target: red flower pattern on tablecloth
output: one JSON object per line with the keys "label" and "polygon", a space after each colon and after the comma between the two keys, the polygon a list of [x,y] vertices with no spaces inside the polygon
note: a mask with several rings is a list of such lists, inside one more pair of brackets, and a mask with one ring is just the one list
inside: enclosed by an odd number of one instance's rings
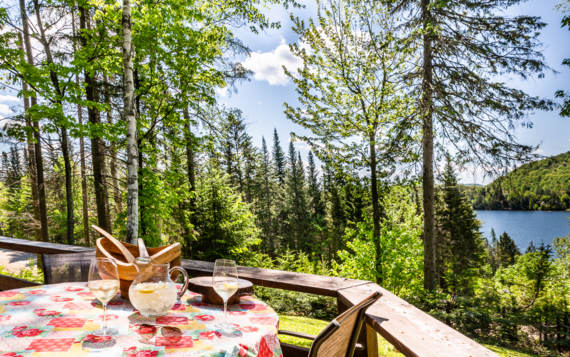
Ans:
{"label": "red flower pattern on tablecloth", "polygon": [[0,357],[21,357],[23,356],[14,352],[3,352],[5,353],[0,353]]}
{"label": "red flower pattern on tablecloth", "polygon": [[158,351],[152,350],[141,350],[137,351],[135,346],[134,346],[125,350],[125,357],[155,357],[158,355]]}
{"label": "red flower pattern on tablecloth", "polygon": [[11,315],[0,315],[0,322],[5,321],[7,321],[11,319]]}
{"label": "red flower pattern on tablecloth", "polygon": [[14,302],[10,302],[6,305],[15,306],[23,306],[28,305],[32,302],[28,301],[12,301]]}
{"label": "red flower pattern on tablecloth", "polygon": [[194,316],[195,321],[196,319],[202,321],[209,321],[214,320],[214,316],[206,314],[201,314],[203,315],[198,315]]}
{"label": "red flower pattern on tablecloth", "polygon": [[257,356],[258,357],[273,357],[273,353],[269,347],[265,339],[266,338],[262,338],[260,344],[259,350]]}
{"label": "red flower pattern on tablecloth", "polygon": [[248,348],[248,347],[242,344],[239,344],[240,351],[239,352],[240,357],[244,357],[246,356],[249,349]]}
{"label": "red flower pattern on tablecloth", "polygon": [[179,310],[184,311],[186,309],[186,305],[185,304],[177,303],[170,309],[173,310]]}
{"label": "red flower pattern on tablecloth", "polygon": [[162,346],[167,349],[171,349],[190,348],[194,346],[194,344],[192,336],[175,336],[173,337],[157,337],[155,344],[157,346]]}
{"label": "red flower pattern on tablecloth", "polygon": [[59,296],[55,296],[51,298],[52,301],[57,302],[64,302],[71,301],[74,299],[72,298]]}
{"label": "red flower pattern on tablecloth", "polygon": [[221,335],[221,333],[217,331],[202,331],[204,332],[200,332],[199,337],[200,339],[204,339],[211,340],[216,337],[220,337]]}
{"label": "red flower pattern on tablecloth", "polygon": [[108,302],[108,306],[117,306],[125,304],[122,302],[124,301],[118,300],[113,300]]}
{"label": "red flower pattern on tablecloth", "polygon": [[156,323],[162,325],[187,325],[189,320],[188,317],[184,316],[173,316],[168,315],[164,316],[160,316],[156,318]]}
{"label": "red flower pattern on tablecloth", "polygon": [[93,343],[100,343],[108,341],[110,341],[112,337],[110,336],[102,336],[90,334],[84,337],[83,341]]}
{"label": "red flower pattern on tablecloth", "polygon": [[258,328],[254,326],[242,326],[244,327],[239,327],[239,330],[243,332],[249,333],[252,332],[257,332],[258,330]]}
{"label": "red flower pattern on tablecloth", "polygon": [[47,325],[62,328],[79,328],[83,327],[86,321],[85,319],[77,318],[71,318],[63,317],[61,318],[55,318],[49,321]]}
{"label": "red flower pattern on tablecloth", "polygon": [[11,297],[15,296],[19,294],[19,292],[15,290],[9,290],[7,291],[1,291],[0,293],[0,297]]}
{"label": "red flower pattern on tablecloth", "polygon": [[64,289],[68,292],[76,292],[83,291],[83,288],[81,287],[71,286]]}
{"label": "red flower pattern on tablecloth", "polygon": [[12,330],[12,335],[20,338],[25,337],[34,337],[39,335],[43,332],[41,329],[35,328],[27,328],[27,326],[17,326],[19,327],[14,327]]}
{"label": "red flower pattern on tablecloth", "polygon": [[157,328],[154,326],[144,324],[146,325],[141,325],[137,327],[135,331],[139,334],[142,335],[148,335],[152,334],[153,335],[157,332]]}
{"label": "red flower pattern on tablecloth", "polygon": [[69,350],[74,341],[74,338],[61,338],[57,339],[36,339],[32,341],[30,345],[25,350],[32,350],[36,352],[65,352]]}
{"label": "red flower pattern on tablecloth", "polygon": [[34,295],[41,295],[46,293],[46,290],[40,289],[36,290],[32,290],[26,292],[29,294]]}
{"label": "red flower pattern on tablecloth", "polygon": [[35,309],[33,312],[38,316],[42,317],[47,316],[56,316],[61,314],[61,312],[53,310],[39,309]]}

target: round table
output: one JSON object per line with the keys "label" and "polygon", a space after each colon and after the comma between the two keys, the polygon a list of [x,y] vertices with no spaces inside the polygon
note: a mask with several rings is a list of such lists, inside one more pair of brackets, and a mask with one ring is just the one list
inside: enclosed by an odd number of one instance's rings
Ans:
{"label": "round table", "polygon": [[[104,352],[90,352],[84,349],[82,342],[93,338],[93,331],[100,329],[102,321],[102,307],[88,290],[86,283],[63,283],[0,292],[0,356],[36,356],[55,357],[92,355],[99,356],[146,357],[177,356],[248,356],[275,357],[283,355],[277,338],[278,316],[268,305],[250,296],[242,297],[239,304],[230,306],[228,313],[232,328],[218,328],[224,319],[222,307],[202,303],[200,295],[187,291],[180,303],[175,305],[166,316],[149,319],[141,317],[129,303],[118,296],[109,303],[107,313],[107,326],[117,330],[115,346]],[[173,339],[161,327],[171,326],[183,334]]]}

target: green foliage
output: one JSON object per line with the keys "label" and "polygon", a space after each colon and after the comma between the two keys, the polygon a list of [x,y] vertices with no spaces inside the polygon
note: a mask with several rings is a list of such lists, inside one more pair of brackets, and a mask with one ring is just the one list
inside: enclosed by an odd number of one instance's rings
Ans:
{"label": "green foliage", "polygon": [[229,183],[229,177],[220,172],[215,166],[209,165],[205,172],[198,176],[196,191],[196,209],[194,213],[196,224],[194,228],[195,234],[191,241],[186,243],[191,245],[191,258],[213,261],[218,258],[244,258],[251,254],[251,249],[260,243],[259,230],[255,223],[255,218],[251,212],[249,205],[242,200],[239,193],[235,191]]}
{"label": "green foliage", "polygon": [[35,262],[32,258],[28,262],[27,267],[23,268],[15,273],[11,271],[6,269],[4,266],[0,266],[0,274],[11,276],[22,279],[42,284],[44,283],[44,278],[43,271],[37,267]]}
{"label": "green foliage", "polygon": [[[336,306],[336,300],[333,298],[304,293],[274,289],[257,286],[254,288],[256,296],[267,302],[278,312],[283,314],[296,315],[331,320],[337,315]],[[330,275],[333,274],[323,261],[312,259],[306,254],[302,252],[297,253],[292,251],[286,250],[273,259],[263,254],[257,254],[247,260],[248,265],[272,269],[322,275]]]}
{"label": "green foliage", "polygon": [[521,255],[521,254],[513,239],[504,231],[499,238],[499,239],[494,247],[496,258],[497,256],[498,265],[503,266],[507,266],[511,265],[515,263],[516,257]]}
{"label": "green foliage", "polygon": [[536,161],[520,166],[507,174],[496,179],[491,183],[483,187],[463,186],[475,209],[505,209],[528,210],[563,210],[570,209],[570,184],[568,180],[570,176],[570,151],[555,156]]}
{"label": "green foliage", "polygon": [[[422,217],[417,215],[415,205],[412,200],[413,194],[411,188],[403,186],[393,186],[385,197],[384,206],[386,210],[386,217],[381,226],[380,244],[384,255],[382,271],[384,272],[383,286],[396,294],[405,296],[412,295],[420,290],[423,283],[423,247],[421,239],[422,225]],[[376,281],[372,228],[370,220],[366,221],[357,223],[356,228],[347,228],[345,237],[347,249],[338,252],[340,263],[333,266],[337,274],[344,277]]]}

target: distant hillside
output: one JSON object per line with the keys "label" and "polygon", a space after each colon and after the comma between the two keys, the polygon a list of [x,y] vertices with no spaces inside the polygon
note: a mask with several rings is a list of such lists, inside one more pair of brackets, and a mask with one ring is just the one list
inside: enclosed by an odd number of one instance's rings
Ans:
{"label": "distant hillside", "polygon": [[524,210],[570,210],[570,151],[559,155],[526,164],[495,180],[486,186],[479,187],[467,186],[461,186],[471,200],[475,209],[501,209]]}

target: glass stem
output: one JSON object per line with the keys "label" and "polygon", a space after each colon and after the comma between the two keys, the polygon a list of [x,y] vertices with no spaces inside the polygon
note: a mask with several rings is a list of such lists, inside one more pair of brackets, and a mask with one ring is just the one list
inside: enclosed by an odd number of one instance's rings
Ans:
{"label": "glass stem", "polygon": [[229,301],[225,300],[224,301],[224,317],[227,325],[229,323],[227,309],[227,302]]}
{"label": "glass stem", "polygon": [[103,304],[103,311],[104,309],[103,318],[103,326],[102,328],[103,336],[106,336],[107,331],[106,328],[106,308],[107,304]]}

